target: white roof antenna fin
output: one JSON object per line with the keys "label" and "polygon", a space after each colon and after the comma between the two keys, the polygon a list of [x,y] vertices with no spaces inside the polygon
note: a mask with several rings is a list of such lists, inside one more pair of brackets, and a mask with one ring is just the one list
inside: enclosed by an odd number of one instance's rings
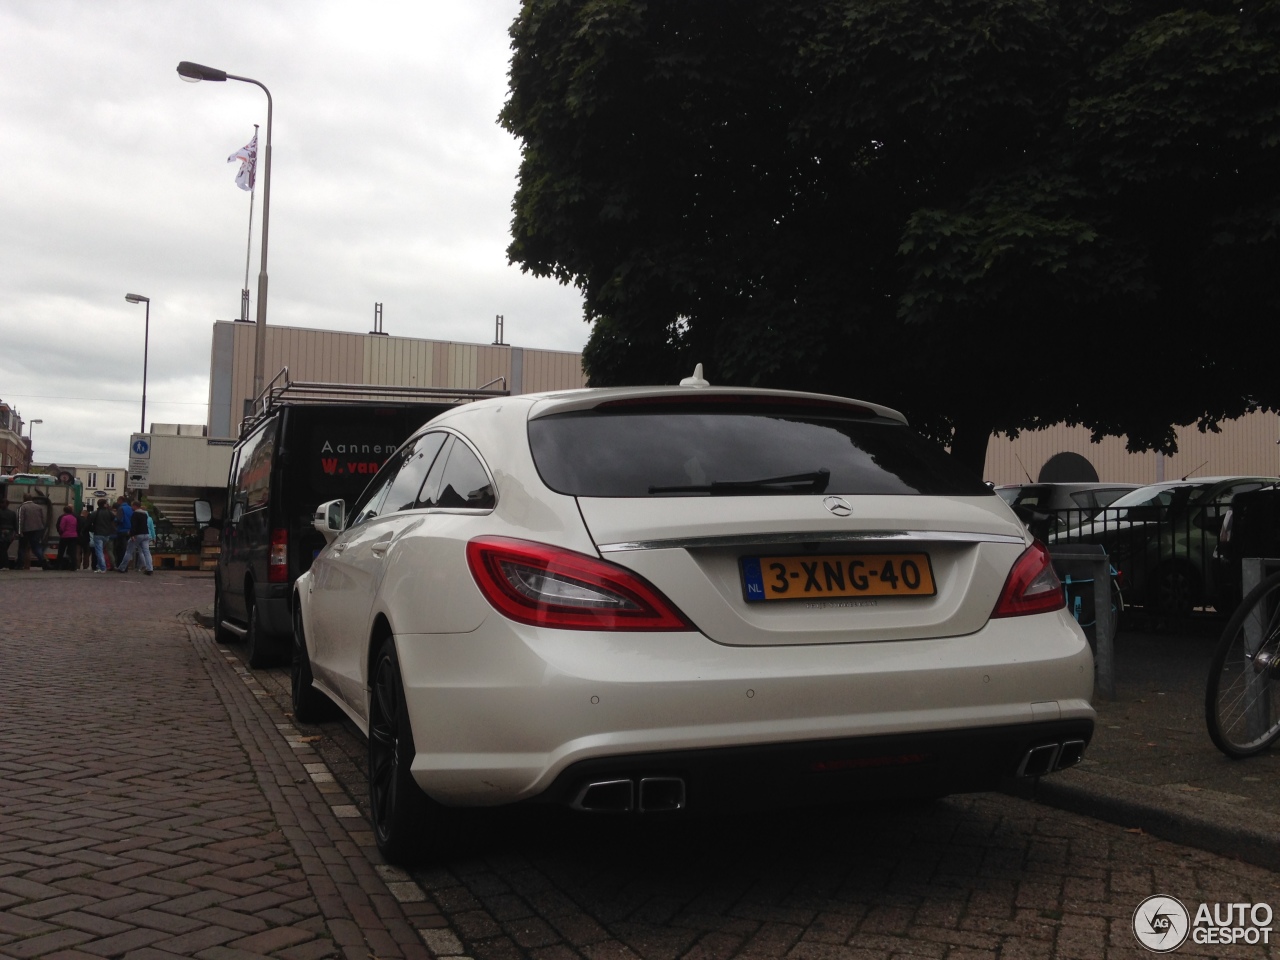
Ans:
{"label": "white roof antenna fin", "polygon": [[681,380],[679,385],[683,386],[699,388],[704,387],[709,387],[710,383],[703,377],[703,363],[697,363],[691,377],[687,377]]}

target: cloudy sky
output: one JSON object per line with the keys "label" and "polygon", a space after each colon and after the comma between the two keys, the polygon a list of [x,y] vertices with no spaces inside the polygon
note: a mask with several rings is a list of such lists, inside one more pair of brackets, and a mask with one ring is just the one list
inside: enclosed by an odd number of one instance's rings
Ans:
{"label": "cloudy sky", "polygon": [[[519,0],[366,0],[361,4],[299,0],[27,0],[0,4],[0,397],[32,421],[36,462],[125,464],[129,434],[140,427],[145,307],[125,302],[128,291],[151,298],[146,421],[205,423],[212,322],[237,318],[245,275],[250,195],[236,187],[228,156],[248,142],[258,122],[265,143],[266,97],[251,83],[182,82],[174,70],[181,59],[263,81],[274,99],[268,323],[357,332],[372,329],[373,304],[383,302],[384,330],[391,335],[489,343],[496,314],[504,314],[506,342],[545,349],[581,350],[588,334],[577,291],[522,274],[505,256],[520,149],[495,121],[505,98],[510,26]],[[261,214],[260,182],[248,284],[256,298]]]}

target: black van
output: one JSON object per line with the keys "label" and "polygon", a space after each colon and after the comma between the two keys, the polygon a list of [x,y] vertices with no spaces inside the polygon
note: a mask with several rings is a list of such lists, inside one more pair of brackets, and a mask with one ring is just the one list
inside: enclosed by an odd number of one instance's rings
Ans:
{"label": "black van", "polygon": [[196,519],[212,522],[222,532],[215,579],[214,628],[218,640],[244,639],[249,665],[259,668],[291,650],[293,581],[307,569],[325,542],[312,523],[317,505],[340,498],[353,503],[382,464],[417,427],[457,403],[507,393],[493,390],[446,390],[289,382],[268,392],[260,413],[245,420],[230,463],[225,510],[220,520],[213,520],[209,503],[196,502]]}

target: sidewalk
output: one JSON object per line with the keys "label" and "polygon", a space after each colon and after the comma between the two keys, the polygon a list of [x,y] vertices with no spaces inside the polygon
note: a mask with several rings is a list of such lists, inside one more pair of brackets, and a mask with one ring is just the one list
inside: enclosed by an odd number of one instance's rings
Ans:
{"label": "sidewalk", "polygon": [[1116,700],[1095,699],[1098,721],[1093,740],[1078,768],[1043,779],[1031,794],[1040,802],[1077,812],[1280,871],[1280,746],[1245,760],[1231,760],[1216,749],[1208,735],[1204,713],[1204,699],[1210,661],[1222,623],[1210,622],[1197,634],[1120,632],[1115,639]]}
{"label": "sidewalk", "polygon": [[265,693],[237,661],[219,650],[190,612],[211,598],[210,577],[158,570],[154,577],[6,571],[0,578],[6,610],[0,625],[0,697],[5,721],[0,750],[0,957],[76,960],[118,956],[148,960],[179,957],[212,960],[429,957],[420,932],[445,922],[401,870],[380,866],[365,824],[307,742],[287,723],[277,723],[258,701]]}

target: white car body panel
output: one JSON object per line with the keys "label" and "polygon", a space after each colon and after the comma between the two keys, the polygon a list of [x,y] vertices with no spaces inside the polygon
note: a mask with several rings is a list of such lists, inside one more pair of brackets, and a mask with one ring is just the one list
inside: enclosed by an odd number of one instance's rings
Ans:
{"label": "white car body panel", "polygon": [[[589,408],[601,399],[683,395],[688,387],[577,391],[481,401],[443,413],[428,426],[463,436],[491,475],[497,498],[492,510],[411,509],[376,518],[337,535],[295,587],[315,684],[367,732],[370,654],[382,622],[394,639],[415,743],[414,779],[429,796],[446,805],[495,805],[537,798],[573,763],[635,754],[989,728],[1063,720],[1092,723],[1093,661],[1082,631],[1065,611],[989,619],[1010,569],[1030,541],[1022,524],[998,497],[850,496],[851,517],[832,516],[820,495],[618,498],[574,498],[545,487],[527,442],[529,418]],[[480,536],[510,537],[563,548],[634,571],[663,593],[696,629],[665,632],[621,632],[529,626],[506,618],[485,599],[467,563],[466,544]],[[742,595],[739,559],[744,553],[791,552],[809,536],[827,552],[929,552],[938,586],[938,596],[883,599],[872,606],[781,601],[747,604]],[[894,420],[902,415],[876,405],[847,401]]]}
{"label": "white car body panel", "polygon": [[467,635],[397,636],[418,753],[412,769],[420,786],[432,797],[448,805],[501,805],[538,795],[568,764],[589,758],[649,751],[796,741],[1033,722],[1040,719],[1092,719],[1093,663],[1088,644],[1073,619],[1064,612],[992,621],[976,635],[935,640],[793,647],[729,648],[695,634],[611,634],[541,629],[503,622]]}
{"label": "white car body panel", "polygon": [[[982,501],[951,500],[948,514],[940,516],[936,498],[893,496],[841,498],[853,508],[852,516],[836,517],[824,507],[822,495],[695,498],[578,499],[585,520],[604,558],[636,571],[656,586],[710,638],[725,644],[797,644],[934,637],[973,633],[987,622],[1010,568],[1028,544],[1025,530],[993,496]],[[938,596],[827,600],[816,595],[793,600],[746,603],[738,559],[745,555],[802,554],[800,543],[811,544],[810,554],[854,549],[865,553],[922,552],[930,556]],[[768,537],[782,534],[790,543],[773,544]]]}

